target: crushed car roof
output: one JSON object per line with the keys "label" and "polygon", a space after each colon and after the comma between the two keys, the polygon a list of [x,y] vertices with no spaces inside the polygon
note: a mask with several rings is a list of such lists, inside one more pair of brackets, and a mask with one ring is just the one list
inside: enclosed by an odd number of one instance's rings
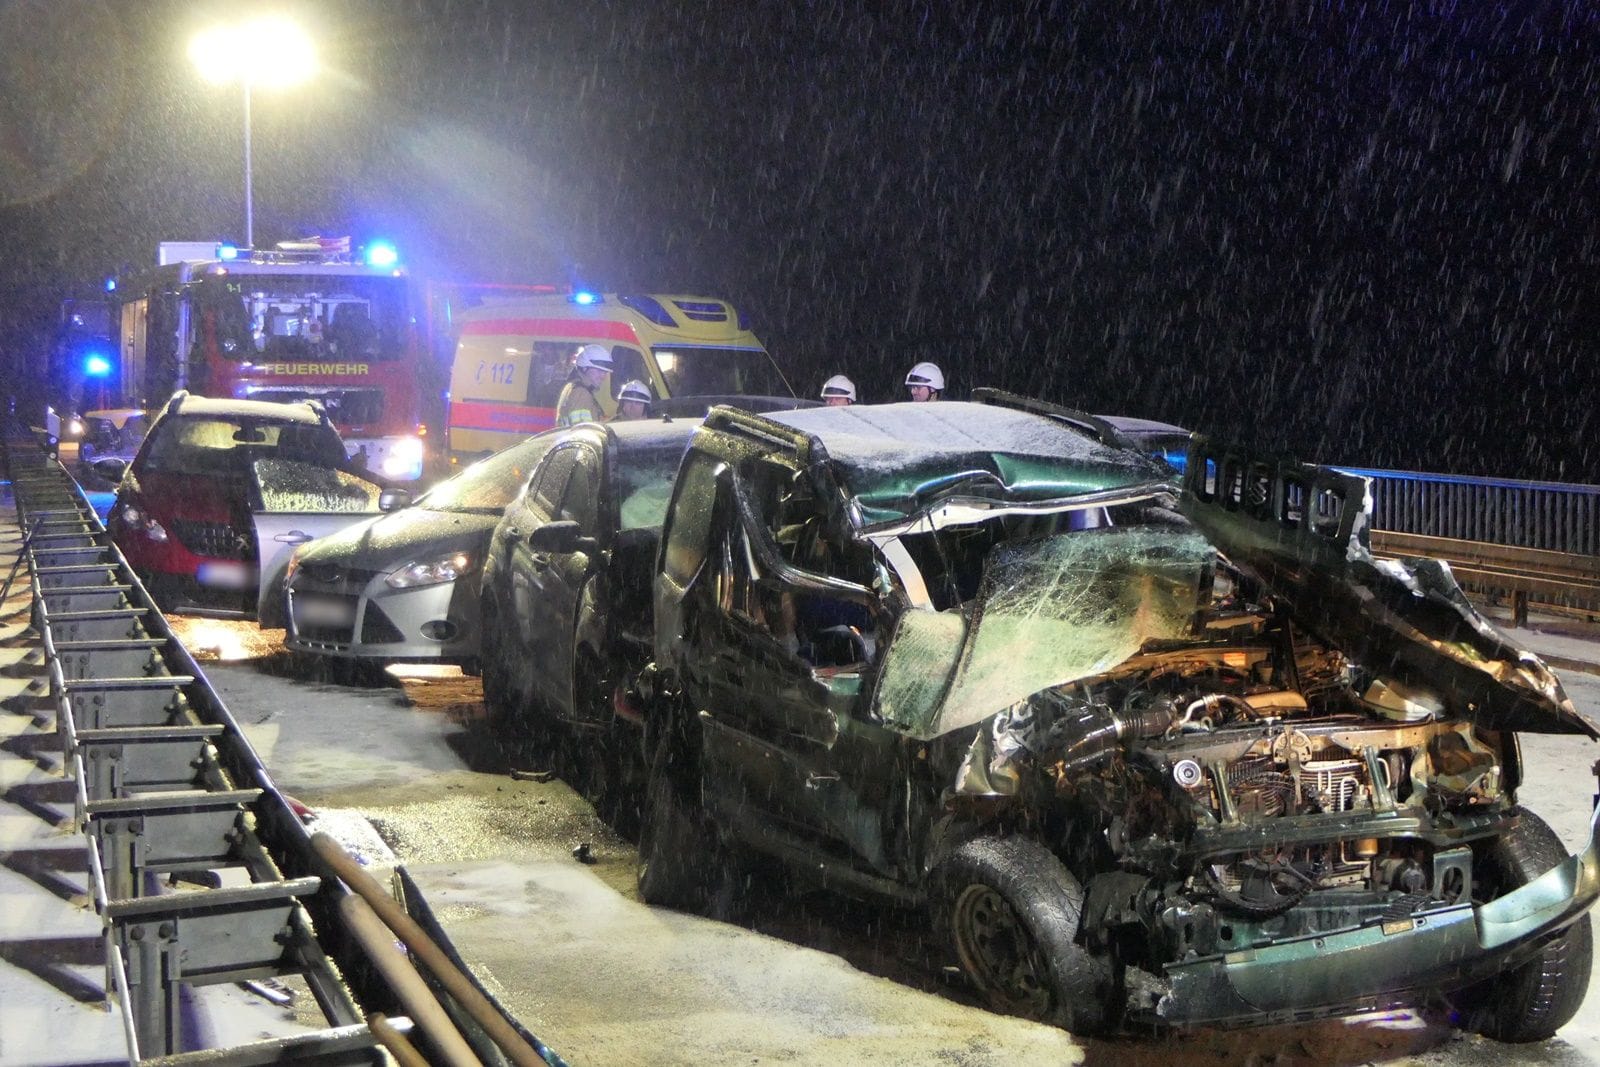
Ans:
{"label": "crushed car roof", "polygon": [[825,448],[847,489],[861,505],[863,520],[869,524],[903,518],[919,511],[933,498],[954,489],[971,496],[1000,496],[1012,500],[1050,500],[1162,481],[1171,473],[1141,454],[1100,442],[1081,430],[1045,416],[998,405],[945,401],[814,408],[769,414],[769,419],[815,437]]}

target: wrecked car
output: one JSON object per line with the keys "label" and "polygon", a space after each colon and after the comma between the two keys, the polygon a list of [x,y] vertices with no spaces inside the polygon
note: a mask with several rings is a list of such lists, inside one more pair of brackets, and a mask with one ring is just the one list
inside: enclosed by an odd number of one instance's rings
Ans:
{"label": "wrecked car", "polygon": [[147,589],[166,611],[261,619],[263,625],[282,625],[271,617],[281,603],[280,584],[292,547],[376,512],[383,486],[349,467],[341,439],[321,407],[312,403],[284,404],[194,396],[180,390],[164,405],[130,462],[110,456],[92,464],[97,474],[118,486],[106,525],[109,533]]}
{"label": "wrecked car", "polygon": [[1182,480],[1100,419],[989,390],[977,402],[824,408],[763,416],[715,410],[689,445],[665,521],[654,594],[655,662],[645,676],[650,752],[637,880],[644,900],[687,907],[705,902],[721,849],[753,849],[830,888],[927,907],[965,976],[993,1008],[1091,1033],[1126,1026],[1259,1025],[1446,1000],[1463,1026],[1505,1041],[1542,1040],[1574,1016],[1585,994],[1593,945],[1587,910],[1600,892],[1600,821],[1576,857],[1518,799],[1521,731],[1597,736],[1538,658],[1512,647],[1474,611],[1441,564],[1377,562],[1367,549],[1365,482],[1333,471],[1194,444]]}

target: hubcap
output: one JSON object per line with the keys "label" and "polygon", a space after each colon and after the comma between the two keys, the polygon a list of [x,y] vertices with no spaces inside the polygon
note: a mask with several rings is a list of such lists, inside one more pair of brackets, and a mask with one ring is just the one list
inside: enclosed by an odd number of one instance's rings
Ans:
{"label": "hubcap", "polygon": [[1031,1018],[1045,1018],[1052,1005],[1048,967],[1036,944],[1006,899],[991,887],[975,883],[962,890],[955,903],[951,917],[955,946],[963,967],[998,1009]]}

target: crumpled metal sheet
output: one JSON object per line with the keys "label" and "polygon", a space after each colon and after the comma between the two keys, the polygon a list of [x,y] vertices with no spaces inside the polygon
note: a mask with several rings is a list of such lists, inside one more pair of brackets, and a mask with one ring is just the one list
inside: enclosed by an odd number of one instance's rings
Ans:
{"label": "crumpled metal sheet", "polygon": [[1318,530],[1314,521],[1290,521],[1255,503],[1227,506],[1220,492],[1208,501],[1202,491],[1206,465],[1191,456],[1180,508],[1230,561],[1284,601],[1298,624],[1373,672],[1439,693],[1455,713],[1487,729],[1578,734],[1600,739],[1600,731],[1574,708],[1553,672],[1535,654],[1516,647],[1476,611],[1459,588],[1447,564],[1433,559],[1376,560],[1369,550],[1366,536],[1372,504],[1365,479],[1312,465],[1248,457],[1239,462],[1271,470],[1268,500],[1283,501],[1286,480],[1313,487],[1307,495],[1329,490],[1342,496],[1349,510],[1339,532]]}

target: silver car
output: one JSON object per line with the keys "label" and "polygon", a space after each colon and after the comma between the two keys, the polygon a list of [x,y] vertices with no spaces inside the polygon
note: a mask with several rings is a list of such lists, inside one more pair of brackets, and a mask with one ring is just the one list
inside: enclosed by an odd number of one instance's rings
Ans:
{"label": "silver car", "polygon": [[430,661],[456,663],[475,671],[479,652],[478,574],[495,525],[555,436],[547,433],[504,449],[440,484],[413,503],[306,544],[295,552],[285,581],[286,645],[291,651],[341,659],[380,662]]}

